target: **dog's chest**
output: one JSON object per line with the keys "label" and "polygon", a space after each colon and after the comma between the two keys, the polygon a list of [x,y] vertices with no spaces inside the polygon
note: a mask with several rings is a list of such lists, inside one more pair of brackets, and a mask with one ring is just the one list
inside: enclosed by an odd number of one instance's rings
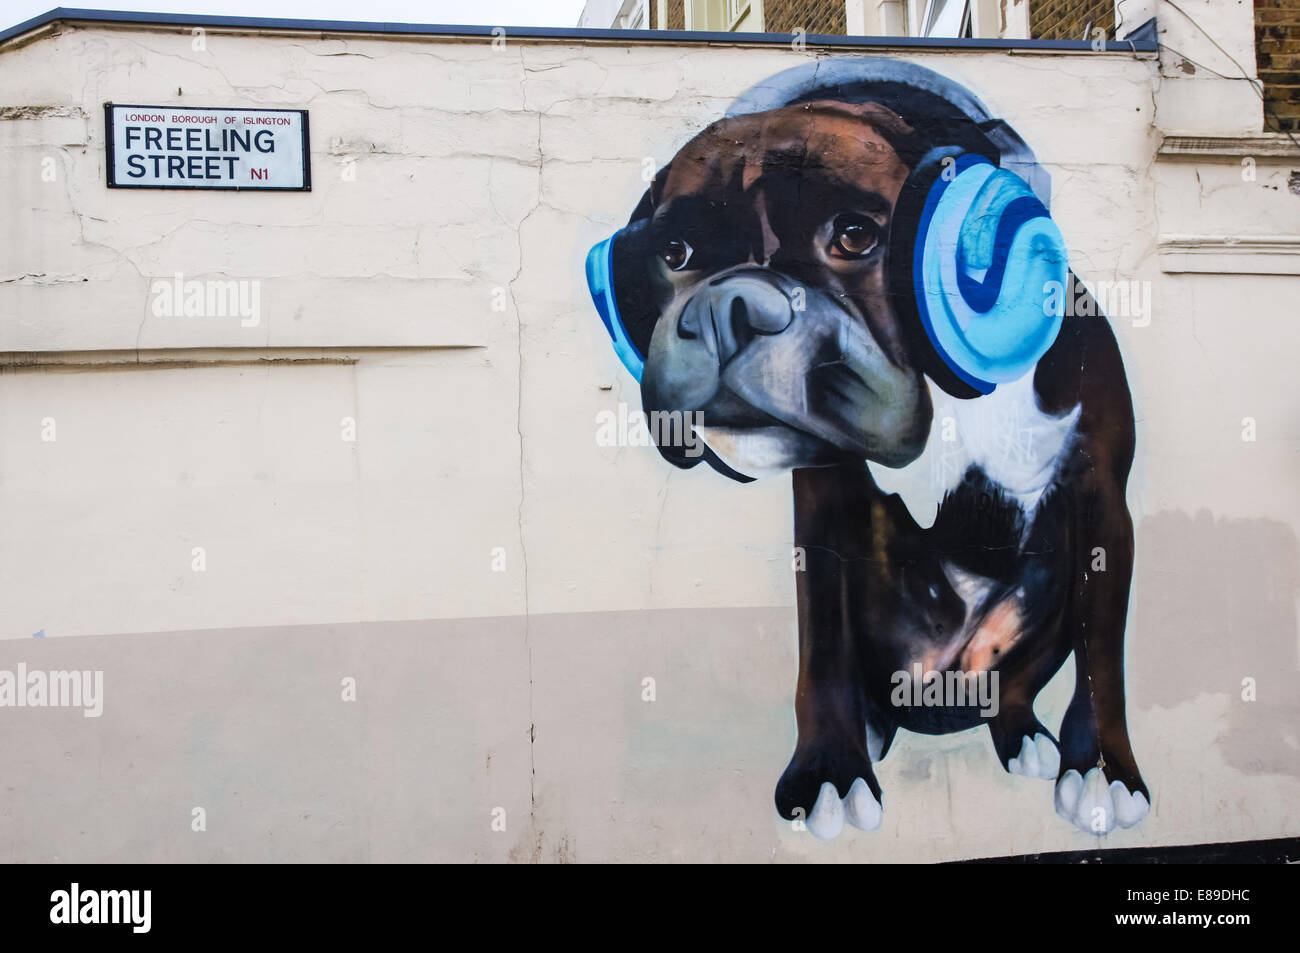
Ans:
{"label": "dog's chest", "polygon": [[1055,476],[1073,438],[1080,411],[1078,406],[1059,418],[1040,411],[1034,392],[1032,372],[1015,382],[999,385],[992,394],[968,400],[953,399],[926,378],[934,411],[930,433],[922,455],[905,467],[894,469],[868,461],[871,474],[883,493],[897,493],[918,525],[926,530],[932,526],[945,499],[962,481],[970,469],[975,466],[1023,510],[1025,526],[1031,524],[1039,502]]}

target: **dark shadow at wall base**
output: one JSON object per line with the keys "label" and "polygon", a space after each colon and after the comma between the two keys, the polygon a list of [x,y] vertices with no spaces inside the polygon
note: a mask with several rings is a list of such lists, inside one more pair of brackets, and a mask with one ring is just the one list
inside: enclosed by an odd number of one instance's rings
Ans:
{"label": "dark shadow at wall base", "polygon": [[1224,843],[1060,852],[986,858],[953,862],[959,864],[977,864],[981,863],[1014,864],[1040,863],[1045,864],[1275,864],[1300,862],[1300,837],[1292,837]]}

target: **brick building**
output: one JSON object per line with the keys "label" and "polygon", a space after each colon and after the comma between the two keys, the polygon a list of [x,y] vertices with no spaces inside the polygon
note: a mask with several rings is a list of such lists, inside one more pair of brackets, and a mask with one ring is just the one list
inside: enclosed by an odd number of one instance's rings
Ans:
{"label": "brick building", "polygon": [[[589,0],[578,25],[599,28],[783,33],[917,37],[1023,39],[1093,42],[1100,38],[1124,39],[1152,16],[1181,22],[1179,26],[1203,30],[1205,14],[1196,4],[1175,6],[1156,0],[986,0]],[[1264,129],[1289,133],[1300,129],[1300,0],[1254,0],[1256,78],[1246,61],[1228,62],[1240,75],[1225,73],[1225,78],[1244,79],[1256,87],[1264,103]],[[1179,70],[1207,69],[1213,72],[1217,67],[1199,64],[1170,49]],[[1211,29],[1203,35],[1213,44],[1216,40]]]}
{"label": "brick building", "polygon": [[1270,127],[1289,132],[1300,130],[1300,0],[1254,0],[1255,14],[1256,63],[1266,105],[1266,117]]}
{"label": "brick building", "polygon": [[1034,0],[1030,6],[1030,35],[1035,38],[1048,39],[1079,39],[1094,35],[1092,31],[1099,28],[1105,31],[1107,36],[1112,35],[1115,28],[1115,5],[1113,0]]}

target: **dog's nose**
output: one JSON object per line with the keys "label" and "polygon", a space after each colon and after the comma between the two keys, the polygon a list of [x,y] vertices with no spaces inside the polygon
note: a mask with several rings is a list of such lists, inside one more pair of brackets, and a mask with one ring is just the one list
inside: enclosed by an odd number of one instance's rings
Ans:
{"label": "dog's nose", "polygon": [[[705,292],[707,308],[691,307],[684,309],[678,323],[679,336],[688,339],[700,338],[711,331],[716,337],[720,352],[730,352],[742,345],[755,334],[776,334],[786,329],[792,320],[793,310],[790,299],[777,285],[763,277],[754,275],[734,274],[712,279]],[[706,327],[704,321],[709,321],[712,327]]]}

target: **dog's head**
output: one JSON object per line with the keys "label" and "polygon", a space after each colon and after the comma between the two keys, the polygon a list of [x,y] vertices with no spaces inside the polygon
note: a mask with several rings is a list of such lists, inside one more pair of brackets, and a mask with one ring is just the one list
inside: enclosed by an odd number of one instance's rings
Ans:
{"label": "dog's head", "polygon": [[[1060,322],[1044,306],[1043,285],[1065,269],[1063,249],[1045,208],[1022,178],[997,166],[1004,153],[994,141],[1019,142],[971,98],[965,105],[917,85],[918,68],[898,65],[871,59],[868,70],[876,78],[852,89],[803,88],[793,101],[731,115],[698,134],[661,170],[624,231],[594,250],[587,266],[597,304],[625,363],[640,378],[645,412],[693,422],[705,452],[679,428],[651,428],[663,456],[681,467],[706,459],[718,470],[740,480],[794,468],[866,460],[896,468],[918,457],[930,432],[932,409],[926,376],[955,397],[972,398],[1031,368],[1054,338]],[[1001,290],[1017,283],[1021,320],[1006,321]],[[911,81],[889,76],[890,64]]]}

